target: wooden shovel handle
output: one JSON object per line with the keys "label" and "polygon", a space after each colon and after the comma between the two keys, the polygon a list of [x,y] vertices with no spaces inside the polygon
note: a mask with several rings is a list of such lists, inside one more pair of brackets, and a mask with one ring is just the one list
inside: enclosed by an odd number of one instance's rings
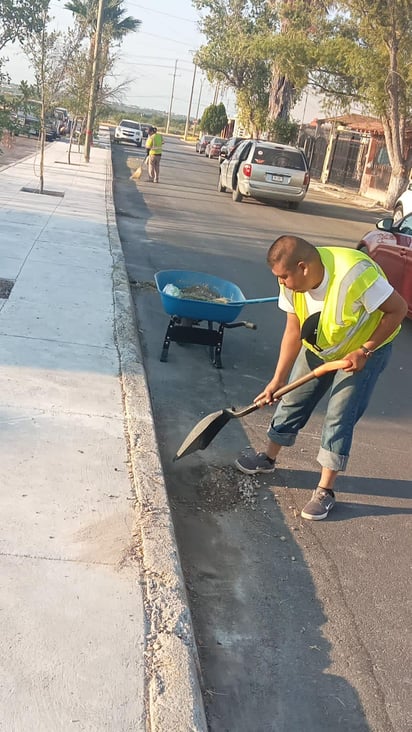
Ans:
{"label": "wooden shovel handle", "polygon": [[[314,369],[309,373],[289,383],[277,390],[273,394],[273,399],[276,400],[300,386],[316,378],[319,378],[328,373],[350,366],[351,361],[344,359],[324,363]],[[254,403],[237,412],[233,412],[235,417],[243,417],[253,412],[263,406],[259,403]]]}

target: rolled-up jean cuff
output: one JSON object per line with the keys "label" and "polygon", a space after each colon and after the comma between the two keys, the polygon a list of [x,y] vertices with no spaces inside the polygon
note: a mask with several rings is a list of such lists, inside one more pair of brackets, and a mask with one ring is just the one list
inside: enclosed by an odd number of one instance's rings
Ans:
{"label": "rolled-up jean cuff", "polygon": [[347,464],[349,456],[336,454],[329,451],[321,447],[317,456],[317,460],[321,466],[329,469],[335,471],[345,471]]}
{"label": "rolled-up jean cuff", "polygon": [[271,441],[281,446],[289,447],[295,444],[296,438],[296,433],[282,433],[275,430],[271,424],[267,431],[267,435]]}

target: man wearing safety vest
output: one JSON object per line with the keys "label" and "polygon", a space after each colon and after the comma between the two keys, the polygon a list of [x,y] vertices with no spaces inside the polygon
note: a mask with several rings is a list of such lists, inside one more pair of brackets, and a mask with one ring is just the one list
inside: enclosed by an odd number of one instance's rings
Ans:
{"label": "man wearing safety vest", "polygon": [[149,135],[146,142],[146,149],[148,157],[148,172],[149,180],[152,182],[159,183],[159,174],[161,154],[162,154],[163,138],[161,134],[157,132],[157,128],[149,127],[148,133]]}
{"label": "man wearing safety vest", "polygon": [[[243,454],[236,460],[236,467],[246,474],[269,473],[275,470],[275,460],[281,448],[294,445],[299,429],[304,427],[320,399],[329,391],[329,395],[317,460],[322,468],[319,483],[301,514],[304,519],[319,520],[326,518],[336,501],[333,489],[338,472],[346,470],[355,425],[364,413],[379,376],[389,361],[393,341],[407,312],[407,304],[389,283],[380,267],[363,252],[341,247],[316,247],[298,237],[284,235],[275,240],[268,251],[267,262],[280,285],[279,307],[288,314],[274,376],[254,402],[272,405],[274,392],[286,384],[292,369],[291,380],[302,377],[324,362],[345,359],[348,366],[313,379],[282,397],[267,433],[269,438],[265,451],[251,455]],[[313,329],[307,326],[315,322]]]}

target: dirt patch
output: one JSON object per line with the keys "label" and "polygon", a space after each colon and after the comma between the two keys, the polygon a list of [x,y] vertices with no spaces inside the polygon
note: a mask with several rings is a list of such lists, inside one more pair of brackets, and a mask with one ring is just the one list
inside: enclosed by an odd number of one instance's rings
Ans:
{"label": "dirt patch", "polygon": [[0,277],[0,299],[7,299],[9,296],[14,285],[14,280],[2,279]]}
{"label": "dirt patch", "polygon": [[8,138],[0,143],[0,169],[4,166],[6,166],[18,161],[25,157],[38,151],[39,145],[39,141],[36,139],[19,137]]}

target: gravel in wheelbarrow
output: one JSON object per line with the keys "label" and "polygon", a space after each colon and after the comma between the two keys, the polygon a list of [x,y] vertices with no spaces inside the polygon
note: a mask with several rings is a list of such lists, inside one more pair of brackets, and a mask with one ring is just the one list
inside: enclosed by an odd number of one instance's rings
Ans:
{"label": "gravel in wheelbarrow", "polygon": [[[170,342],[185,343],[192,343],[209,346],[209,351],[212,362],[217,368],[221,368],[221,352],[224,328],[244,327],[252,329],[256,328],[255,324],[245,321],[234,322],[245,305],[258,302],[275,302],[278,297],[261,298],[248,301],[239,287],[230,281],[205,273],[181,270],[163,270],[154,275],[155,281],[165,312],[171,316],[162,349],[161,361],[167,361]],[[207,321],[208,328],[197,327],[203,321]],[[213,323],[218,324],[218,330],[213,329]]]}

